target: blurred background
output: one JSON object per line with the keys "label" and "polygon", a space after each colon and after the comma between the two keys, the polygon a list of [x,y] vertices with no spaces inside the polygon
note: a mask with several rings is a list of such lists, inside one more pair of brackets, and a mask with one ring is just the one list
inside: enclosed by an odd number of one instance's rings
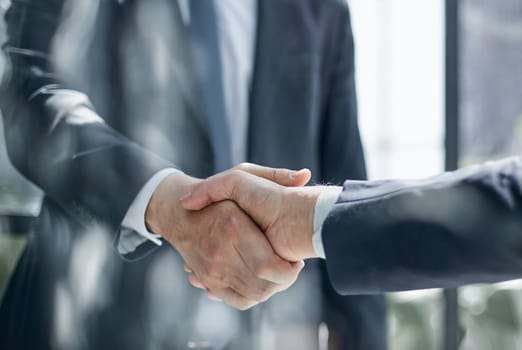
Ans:
{"label": "blurred background", "polygon": [[[522,0],[426,0],[349,0],[356,43],[360,123],[371,179],[424,177],[455,168],[491,159],[520,154],[522,143],[522,64]],[[514,349],[522,349],[522,282],[515,281],[493,286],[468,286],[455,291],[430,290],[389,295],[390,306],[389,323],[390,348],[398,350],[419,349]],[[3,130],[0,126],[0,296],[24,244],[24,228],[40,210],[41,193],[19,175],[10,165],[4,149]],[[4,23],[0,22],[0,40],[4,40]],[[8,6],[8,0],[0,0],[1,12]],[[0,56],[0,70],[5,65]]]}
{"label": "blurred background", "polygon": [[[445,170],[513,155],[520,155],[522,135],[522,100],[519,95],[522,81],[522,2],[518,0],[431,0],[427,1],[403,0],[350,0],[357,50],[357,66],[360,120],[371,179],[424,177]],[[390,305],[389,332],[391,349],[522,349],[522,285],[519,280],[494,286],[468,286],[455,291],[427,291],[403,293],[389,295]]]}

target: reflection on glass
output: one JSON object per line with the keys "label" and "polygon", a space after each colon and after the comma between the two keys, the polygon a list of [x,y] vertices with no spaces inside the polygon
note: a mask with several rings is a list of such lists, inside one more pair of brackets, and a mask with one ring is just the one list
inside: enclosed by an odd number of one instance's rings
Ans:
{"label": "reflection on glass", "polygon": [[[19,175],[9,162],[6,151],[4,137],[4,132],[1,117],[0,119],[0,216],[8,214],[13,215],[29,215],[34,216],[38,214],[40,208],[42,196],[39,190]],[[8,5],[8,1],[4,0],[0,0],[0,28],[0,43],[4,44],[5,38],[5,24],[3,20],[4,12]],[[2,77],[5,67],[5,58],[0,53],[0,77]]]}
{"label": "reflection on glass", "polygon": [[0,118],[0,215],[20,215],[35,216],[39,214],[42,198],[42,193],[33,185],[22,177],[11,165],[8,158],[5,147],[3,126]]}
{"label": "reflection on glass", "polygon": [[[2,297],[6,283],[14,268],[16,262],[25,244],[25,238],[18,236],[8,236],[9,232],[4,232],[6,227],[8,227],[5,215],[30,216],[36,216],[40,210],[41,201],[42,197],[41,192],[18,174],[11,165],[8,159],[5,147],[3,126],[0,114],[0,298]],[[0,43],[4,43],[5,35],[4,21],[0,20]],[[4,11],[8,4],[8,0],[0,0],[0,17],[3,18]],[[5,67],[5,62],[4,58],[0,53],[0,78]]]}
{"label": "reflection on glass", "polygon": [[[522,81],[522,4],[519,0],[462,0],[461,20],[461,149],[460,162],[462,166],[512,155],[520,155],[522,148],[522,100],[520,93]],[[518,281],[494,286],[478,287],[474,286],[462,288],[460,292],[461,320],[465,330],[462,348],[466,350],[497,349],[522,349],[521,309],[522,303],[521,285]]]}
{"label": "reflection on glass", "polygon": [[461,28],[462,32],[461,45],[462,58],[461,65],[462,98],[461,109],[461,150],[461,164],[463,165],[520,153],[522,149],[522,100],[519,95],[522,84],[522,18],[522,3],[518,0],[505,0],[501,1],[489,0],[477,1],[467,0],[462,2]]}

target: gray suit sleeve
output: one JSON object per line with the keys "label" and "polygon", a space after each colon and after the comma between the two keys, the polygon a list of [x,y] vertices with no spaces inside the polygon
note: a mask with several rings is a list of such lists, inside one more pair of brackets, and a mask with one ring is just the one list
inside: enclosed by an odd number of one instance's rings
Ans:
{"label": "gray suit sleeve", "polygon": [[64,0],[13,0],[6,16],[8,41],[3,47],[11,68],[3,85],[1,104],[4,119],[7,147],[10,160],[23,175],[38,186],[70,216],[82,222],[96,221],[116,233],[126,211],[141,187],[158,171],[172,165],[130,141],[107,125],[97,113],[86,95],[80,91],[66,87],[53,68],[51,60],[51,47],[59,25]]}
{"label": "gray suit sleeve", "polygon": [[511,158],[501,161],[488,163],[424,180],[412,181],[346,182],[340,198],[324,224],[323,237],[329,274],[337,291],[344,294],[373,293],[428,288],[451,287],[473,283],[490,283],[522,277],[522,162],[520,158]]}

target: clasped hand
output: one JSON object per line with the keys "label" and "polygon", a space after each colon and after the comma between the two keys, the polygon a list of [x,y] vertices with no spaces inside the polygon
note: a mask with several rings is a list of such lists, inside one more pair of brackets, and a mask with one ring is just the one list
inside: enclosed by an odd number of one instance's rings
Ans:
{"label": "clasped hand", "polygon": [[240,310],[245,310],[290,287],[295,281],[304,265],[304,259],[316,256],[312,245],[313,217],[318,190],[311,187],[301,187],[310,180],[310,172],[306,170],[296,171],[268,168],[250,164],[243,164],[235,168],[202,181],[179,173],[169,176],[156,190],[149,204],[146,215],[146,222],[149,229],[163,236],[180,254],[185,261],[185,268],[189,275],[189,281],[195,287],[205,289],[212,299],[220,300]]}

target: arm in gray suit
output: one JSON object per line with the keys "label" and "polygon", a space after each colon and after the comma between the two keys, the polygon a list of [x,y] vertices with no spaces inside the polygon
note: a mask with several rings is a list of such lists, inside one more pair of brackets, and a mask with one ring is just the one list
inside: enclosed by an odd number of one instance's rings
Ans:
{"label": "arm in gray suit", "polygon": [[[322,238],[326,253],[326,262],[333,285],[342,294],[367,293],[456,286],[465,284],[498,282],[522,277],[522,161],[517,157],[448,173],[424,180],[406,181],[347,181],[337,203],[324,223],[322,230]],[[314,207],[322,188],[283,188],[243,173],[231,173],[216,176],[197,188],[183,203],[186,208],[197,209],[228,194],[259,223],[273,227],[266,232],[274,248],[281,256],[291,259],[316,257],[312,242]],[[223,179],[228,177],[228,189],[223,190]]]}
{"label": "arm in gray suit", "polygon": [[518,157],[498,162],[494,162],[419,181],[346,182],[340,198],[324,224],[322,234],[330,277],[337,290],[342,293],[374,292],[457,286],[472,283],[490,283],[522,277],[522,163]]}
{"label": "arm in gray suit", "polygon": [[[48,197],[66,213],[69,220],[89,225],[95,222],[117,236],[120,225],[130,205],[144,184],[160,170],[174,167],[170,162],[157,156],[112,127],[97,113],[88,96],[61,74],[71,69],[63,58],[74,50],[74,42],[69,45],[56,45],[65,36],[63,24],[74,20],[68,17],[74,3],[63,0],[13,0],[6,16],[8,40],[4,47],[11,69],[5,80],[1,98],[1,105],[4,119],[7,147],[10,159],[20,172],[45,192]],[[233,203],[222,203],[197,216],[191,215],[181,208],[177,199],[187,192],[198,180],[179,172],[169,176],[157,189],[150,200],[145,221],[150,229],[161,235],[174,246],[192,268],[215,289],[222,291],[221,298],[240,308],[247,308],[278,290],[288,287],[297,277],[301,264],[290,264],[276,255],[258,227]],[[103,49],[99,49],[99,60],[117,60],[120,56],[114,50],[120,46],[117,28],[125,23],[127,2],[106,1],[100,3],[99,11],[106,11],[96,19],[110,18],[101,37],[114,39]],[[228,243],[236,238],[237,247]],[[154,116],[144,116],[154,123]],[[252,287],[243,283],[251,279]],[[123,116],[119,116],[122,122],[129,122]],[[82,41],[79,46],[90,46]],[[240,257],[238,250],[248,258]],[[123,96],[110,96],[116,100]],[[48,242],[51,247],[57,242]],[[96,74],[104,74],[96,69]]]}

